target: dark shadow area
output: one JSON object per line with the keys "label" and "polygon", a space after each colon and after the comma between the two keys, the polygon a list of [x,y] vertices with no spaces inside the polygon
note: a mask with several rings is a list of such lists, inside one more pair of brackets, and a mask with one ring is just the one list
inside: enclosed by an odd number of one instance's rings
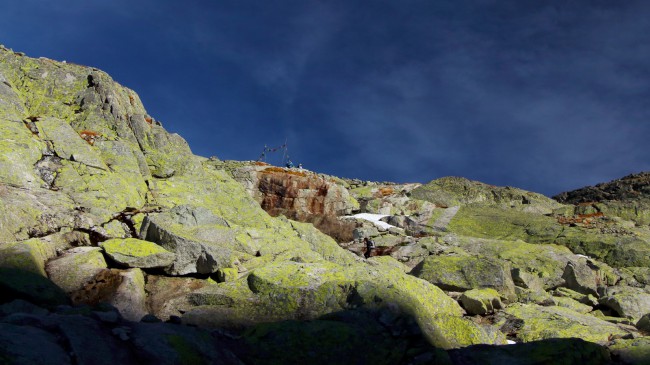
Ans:
{"label": "dark shadow area", "polygon": [[477,345],[448,351],[451,363],[455,365],[466,365],[483,364],[490,365],[513,364],[521,365],[584,364],[597,365],[614,364],[607,349],[600,345],[573,338],[565,339],[550,339],[526,343],[499,346],[489,345]]}
{"label": "dark shadow area", "polygon": [[0,268],[0,304],[6,303],[18,299],[24,300],[45,308],[54,308],[59,305],[65,305],[70,304],[70,300],[62,289],[48,279],[38,274],[26,270],[11,268]]}

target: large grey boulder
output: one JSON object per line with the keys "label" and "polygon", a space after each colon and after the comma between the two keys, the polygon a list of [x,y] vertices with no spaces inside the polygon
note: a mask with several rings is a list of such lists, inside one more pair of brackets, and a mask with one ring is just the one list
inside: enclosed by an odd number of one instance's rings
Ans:
{"label": "large grey boulder", "polygon": [[490,288],[486,288],[482,289],[475,289],[469,290],[463,293],[460,298],[460,302],[469,315],[485,315],[489,313],[493,313],[495,310],[502,309],[503,305],[500,299],[499,293],[495,290]]}

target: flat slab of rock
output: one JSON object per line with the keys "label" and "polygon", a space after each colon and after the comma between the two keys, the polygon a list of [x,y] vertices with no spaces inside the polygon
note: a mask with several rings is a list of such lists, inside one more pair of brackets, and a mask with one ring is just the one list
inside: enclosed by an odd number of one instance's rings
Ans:
{"label": "flat slab of rock", "polygon": [[101,246],[109,257],[118,263],[131,268],[157,268],[166,267],[172,264],[176,256],[175,254],[154,243],[134,238],[128,238],[124,239],[111,239],[101,243]]}

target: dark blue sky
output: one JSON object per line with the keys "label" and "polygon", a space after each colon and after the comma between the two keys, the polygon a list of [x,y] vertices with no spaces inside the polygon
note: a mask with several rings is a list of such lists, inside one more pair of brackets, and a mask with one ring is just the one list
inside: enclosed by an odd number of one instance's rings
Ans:
{"label": "dark blue sky", "polygon": [[[182,135],[196,154],[238,160],[256,159],[265,145],[281,145],[287,138],[291,157],[309,169],[334,175],[380,181],[421,182],[448,175],[462,176],[492,184],[515,186],[550,195],[650,169],[650,1],[636,1],[406,0],[258,1],[66,0],[50,1],[22,0],[0,2],[0,43],[34,57],[45,57],[98,67],[140,95],[149,113],[164,124],[168,130]],[[280,163],[280,156],[268,160]]]}

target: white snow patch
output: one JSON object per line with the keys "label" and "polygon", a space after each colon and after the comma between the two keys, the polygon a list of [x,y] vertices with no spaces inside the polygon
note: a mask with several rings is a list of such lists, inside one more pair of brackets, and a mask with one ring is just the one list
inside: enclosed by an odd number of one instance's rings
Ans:
{"label": "white snow patch", "polygon": [[391,228],[396,227],[380,220],[382,218],[389,216],[389,215],[376,214],[366,213],[361,213],[359,214],[353,215],[354,218],[357,218],[366,220],[372,222],[376,225],[382,228],[387,230]]}
{"label": "white snow patch", "polygon": [[511,340],[507,340],[507,344],[509,345],[516,344],[516,342]]}
{"label": "white snow patch", "polygon": [[576,256],[588,259],[592,259],[588,256],[580,254],[576,254]]}

